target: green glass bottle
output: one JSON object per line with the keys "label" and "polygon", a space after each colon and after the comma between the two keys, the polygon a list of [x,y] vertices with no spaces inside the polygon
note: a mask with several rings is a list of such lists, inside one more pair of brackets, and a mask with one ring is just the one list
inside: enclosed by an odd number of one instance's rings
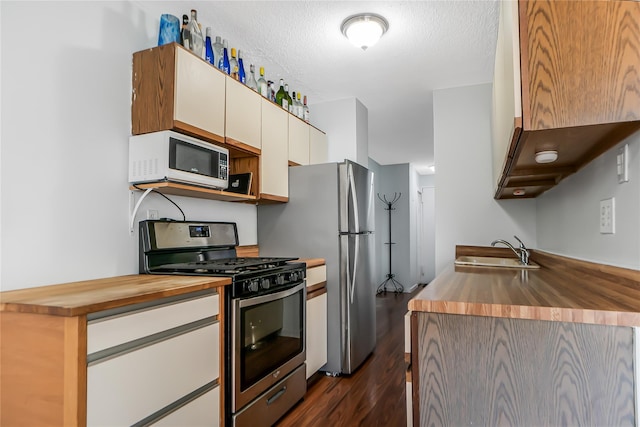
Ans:
{"label": "green glass bottle", "polygon": [[289,98],[286,92],[284,87],[284,83],[283,79],[280,79],[280,87],[275,96],[276,102],[280,106],[287,111],[288,111],[289,107],[289,102],[288,100]]}

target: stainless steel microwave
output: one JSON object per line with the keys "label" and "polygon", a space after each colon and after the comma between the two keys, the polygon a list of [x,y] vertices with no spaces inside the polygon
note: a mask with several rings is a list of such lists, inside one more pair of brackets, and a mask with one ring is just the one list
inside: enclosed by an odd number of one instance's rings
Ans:
{"label": "stainless steel microwave", "polygon": [[133,184],[166,181],[171,181],[225,190],[228,186],[228,164],[229,154],[227,149],[172,131],[161,131],[147,134],[131,136],[129,140],[129,182]]}

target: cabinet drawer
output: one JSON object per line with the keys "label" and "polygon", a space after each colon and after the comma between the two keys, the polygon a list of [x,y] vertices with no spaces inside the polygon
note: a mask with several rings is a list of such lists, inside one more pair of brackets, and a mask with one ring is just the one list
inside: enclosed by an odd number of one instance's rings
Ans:
{"label": "cabinet drawer", "polygon": [[215,388],[153,424],[154,427],[173,427],[178,426],[201,427],[211,427],[219,425],[220,393],[220,385]]}
{"label": "cabinet drawer", "polygon": [[146,417],[219,377],[219,324],[218,322],[112,358],[90,363],[87,372],[87,425],[92,426],[130,425]]}
{"label": "cabinet drawer", "polygon": [[307,287],[315,285],[319,283],[326,282],[326,265],[319,266],[307,269]]}
{"label": "cabinet drawer", "polygon": [[[168,302],[157,306],[141,307],[132,311],[112,315],[108,312],[97,313],[91,316],[96,319],[88,322],[87,339],[87,353],[89,354],[127,342],[211,316],[217,315],[219,311],[219,294],[201,296],[191,299]],[[101,318],[102,314],[107,317]]]}
{"label": "cabinet drawer", "polygon": [[307,346],[306,351],[306,377],[307,379],[327,363],[327,294],[325,293],[317,297],[307,300],[306,339]]}

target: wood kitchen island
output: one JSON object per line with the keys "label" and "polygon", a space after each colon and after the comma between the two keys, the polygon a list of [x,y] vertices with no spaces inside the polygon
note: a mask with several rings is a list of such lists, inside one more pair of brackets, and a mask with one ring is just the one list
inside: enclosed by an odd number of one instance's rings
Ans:
{"label": "wood kitchen island", "polygon": [[[636,425],[638,415],[636,398],[640,365],[636,357],[640,316],[640,272],[574,260],[533,250],[530,258],[542,267],[536,270],[451,265],[410,302],[410,371],[407,376],[410,385],[413,425],[616,425]],[[508,254],[500,249],[458,246],[455,256],[478,255],[501,256]]]}

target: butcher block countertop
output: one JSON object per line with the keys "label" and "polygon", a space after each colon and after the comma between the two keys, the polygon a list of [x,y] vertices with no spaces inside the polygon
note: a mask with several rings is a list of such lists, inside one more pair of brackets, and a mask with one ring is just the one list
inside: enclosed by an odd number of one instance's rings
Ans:
{"label": "butcher block countertop", "polygon": [[17,290],[0,292],[0,311],[32,313],[62,316],[79,316],[94,312],[152,300],[228,285],[232,279],[225,277],[186,276],[172,275],[130,275],[123,276]]}
{"label": "butcher block countertop", "polygon": [[323,265],[325,265],[325,259],[321,258],[302,258],[295,261],[293,262],[305,262],[307,268],[311,268]]}
{"label": "butcher block countertop", "polygon": [[[531,253],[531,259],[542,267],[537,270],[529,270],[506,268],[466,266],[451,265],[410,301],[408,306],[410,311],[569,322],[624,326],[640,326],[640,271],[586,262],[534,250]],[[458,245],[455,256],[508,256],[513,253],[508,249],[475,247]]]}

